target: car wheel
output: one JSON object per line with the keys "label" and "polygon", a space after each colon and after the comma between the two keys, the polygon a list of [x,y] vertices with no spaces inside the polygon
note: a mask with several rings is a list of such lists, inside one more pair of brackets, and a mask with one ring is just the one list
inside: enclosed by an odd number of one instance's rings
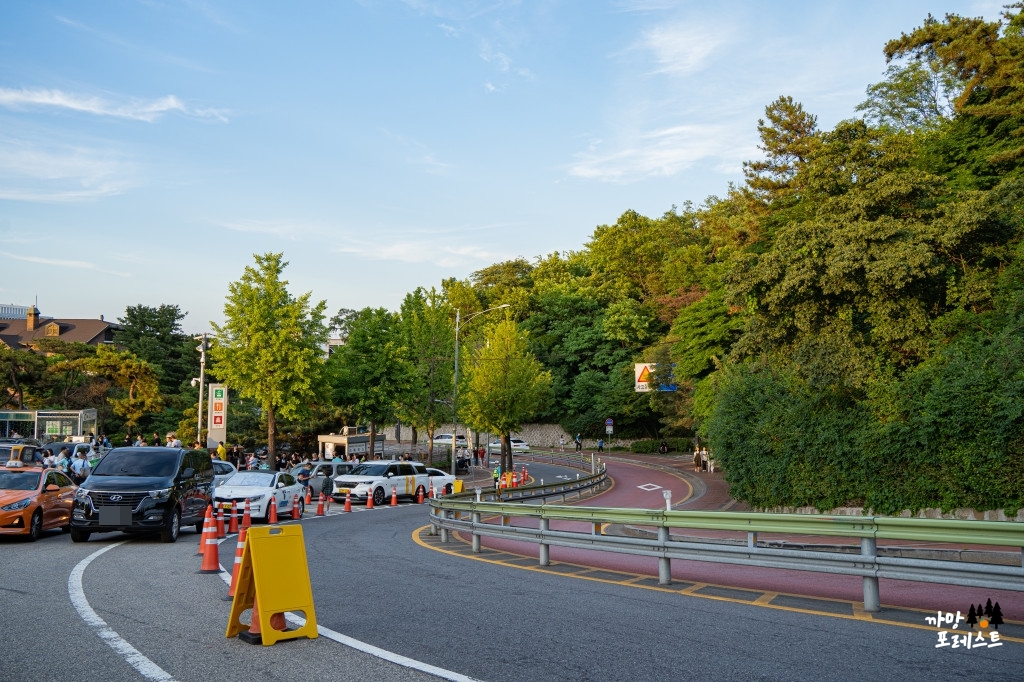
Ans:
{"label": "car wheel", "polygon": [[299,515],[301,518],[304,513],[304,500],[301,496],[299,499]]}
{"label": "car wheel", "polygon": [[87,542],[91,534],[89,531],[72,528],[70,532],[72,542],[76,543]]}
{"label": "car wheel", "polygon": [[41,536],[42,530],[42,514],[41,510],[37,509],[32,516],[29,527],[28,541],[35,542]]}
{"label": "car wheel", "polygon": [[385,492],[383,488],[379,487],[373,491],[373,502],[375,506],[380,506],[384,505],[385,501]]}
{"label": "car wheel", "polygon": [[160,533],[160,540],[165,543],[173,543],[177,540],[180,530],[180,512],[175,508],[171,516],[166,530],[165,530]]}
{"label": "car wheel", "polygon": [[271,505],[276,505],[276,498],[271,497],[270,501],[266,504],[264,513],[262,517],[263,523],[268,524],[270,523],[270,511]]}

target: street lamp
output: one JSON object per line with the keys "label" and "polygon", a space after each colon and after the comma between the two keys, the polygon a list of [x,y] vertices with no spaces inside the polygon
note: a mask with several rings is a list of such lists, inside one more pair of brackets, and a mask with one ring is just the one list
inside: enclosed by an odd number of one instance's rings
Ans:
{"label": "street lamp", "polygon": [[455,358],[452,407],[453,405],[453,435],[451,465],[451,475],[456,476],[456,459],[457,427],[457,399],[458,377],[459,353],[459,330],[475,318],[485,313],[496,310],[511,307],[507,303],[478,312],[472,315],[460,324],[460,310],[456,309],[455,338]]}
{"label": "street lamp", "polygon": [[[198,337],[193,338],[197,340],[201,340],[201,342],[196,348],[200,353],[200,376],[198,380],[199,388],[199,394],[197,414],[197,427],[196,442],[201,442],[201,437],[203,418],[203,396],[205,377],[206,350],[210,347],[207,341],[207,334],[205,333]],[[195,385],[195,379],[193,379],[193,385]]]}

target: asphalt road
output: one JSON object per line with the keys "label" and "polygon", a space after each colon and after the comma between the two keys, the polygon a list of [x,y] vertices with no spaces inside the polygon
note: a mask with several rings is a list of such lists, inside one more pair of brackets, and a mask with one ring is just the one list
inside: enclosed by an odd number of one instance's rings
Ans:
{"label": "asphalt road", "polygon": [[[567,577],[475,561],[438,552],[414,543],[412,533],[427,522],[426,509],[415,504],[302,520],[318,623],[327,629],[455,674],[483,680],[671,680],[698,678],[758,680],[934,680],[1019,679],[1024,665],[1024,645],[1010,643],[993,650],[935,649],[935,632],[778,610]],[[3,634],[0,650],[0,680],[71,680],[114,682],[145,679],[82,618],[69,596],[69,578],[80,561],[106,547],[81,573],[83,597],[107,627],[160,671],[177,680],[425,680],[438,678],[364,653],[324,637],[280,643],[271,647],[252,646],[224,636],[230,604],[222,599],[227,587],[218,575],[199,575],[198,536],[186,531],[173,546],[144,538],[128,540],[120,534],[101,535],[84,544],[71,544],[69,536],[51,533],[35,544],[0,538],[0,610]],[[221,547],[220,564],[230,567],[235,543],[230,539]]]}

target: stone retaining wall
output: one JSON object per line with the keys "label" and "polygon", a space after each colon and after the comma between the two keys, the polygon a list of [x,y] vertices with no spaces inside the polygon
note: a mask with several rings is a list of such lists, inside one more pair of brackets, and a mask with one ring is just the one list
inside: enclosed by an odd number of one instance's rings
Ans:
{"label": "stone retaining wall", "polygon": [[[993,510],[981,512],[973,509],[957,509],[950,512],[944,512],[940,509],[934,508],[928,508],[913,515],[908,509],[897,515],[878,515],[882,516],[896,516],[902,518],[919,518],[968,520],[1009,521],[1024,522],[1024,509],[1019,510],[1015,517],[1008,517],[1003,510]],[[777,507],[757,510],[773,513],[785,513],[808,514],[838,516],[872,516],[872,510],[866,510],[861,507],[842,507],[823,512],[819,512],[815,507]]]}
{"label": "stone retaining wall", "polygon": [[[574,434],[567,433],[559,424],[525,424],[520,430],[512,433],[510,437],[521,439],[529,443],[531,447],[543,449],[558,448],[560,437],[564,438],[566,450],[572,448]],[[618,446],[627,447],[634,441],[630,439],[613,439],[605,439],[605,447]],[[396,433],[396,426],[392,425],[381,429],[388,441],[394,442]],[[411,427],[403,424],[401,428],[402,443],[408,443],[411,433]],[[585,449],[597,449],[597,439],[583,438],[583,445]],[[452,433],[454,427],[450,424],[437,427],[436,433]],[[427,444],[427,436],[425,432],[417,433],[418,445],[423,446]],[[459,425],[459,434],[469,433],[471,441],[473,432],[463,425]],[[494,434],[488,434],[480,433],[480,440],[482,445],[485,437],[494,440]]]}

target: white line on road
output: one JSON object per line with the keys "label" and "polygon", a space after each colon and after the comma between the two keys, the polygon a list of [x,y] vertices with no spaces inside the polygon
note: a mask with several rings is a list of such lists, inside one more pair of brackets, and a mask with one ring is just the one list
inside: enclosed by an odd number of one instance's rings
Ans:
{"label": "white line on road", "polygon": [[80,616],[93,631],[130,665],[147,679],[163,682],[174,682],[173,677],[136,649],[109,627],[107,623],[92,609],[85,595],[82,583],[84,572],[91,562],[104,553],[128,542],[124,540],[104,547],[88,556],[76,565],[69,576],[68,589],[71,602]]}

